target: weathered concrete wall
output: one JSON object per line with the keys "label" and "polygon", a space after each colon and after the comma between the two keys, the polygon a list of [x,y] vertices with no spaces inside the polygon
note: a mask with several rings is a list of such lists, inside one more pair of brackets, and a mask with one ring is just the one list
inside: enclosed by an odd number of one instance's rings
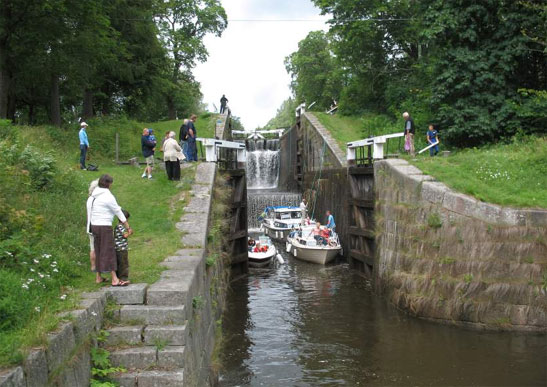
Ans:
{"label": "weathered concrete wall", "polygon": [[283,135],[280,139],[280,159],[279,174],[278,187],[280,191],[294,192],[298,190],[298,186],[295,179],[295,167],[297,150],[296,149],[296,142],[298,135],[296,128],[294,127],[283,134]]}
{"label": "weathered concrete wall", "polygon": [[378,290],[386,294],[389,300],[400,308],[420,317],[451,323],[498,329],[547,331],[547,238],[547,211],[508,208],[481,202],[454,191],[402,160],[384,160],[375,162],[376,232],[375,284]]}
{"label": "weathered concrete wall", "polygon": [[300,124],[299,135],[302,139],[303,149],[301,150],[303,158],[303,169],[304,173],[316,170],[320,168],[322,155],[324,152],[323,161],[323,169],[339,168],[347,166],[346,157],[344,152],[340,148],[329,132],[312,113],[306,111],[301,118]]}

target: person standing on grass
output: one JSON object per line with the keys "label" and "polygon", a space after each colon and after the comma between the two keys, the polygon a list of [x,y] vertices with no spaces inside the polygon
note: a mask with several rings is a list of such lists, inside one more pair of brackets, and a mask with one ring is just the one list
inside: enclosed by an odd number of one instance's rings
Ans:
{"label": "person standing on grass", "polygon": [[432,157],[438,154],[439,150],[439,145],[438,147],[439,142],[437,129],[436,131],[434,127],[434,126],[430,124],[427,132],[426,137],[428,144],[436,144],[429,149],[431,158]]}
{"label": "person standing on grass", "polygon": [[81,122],[80,125],[79,137],[80,157],[80,166],[81,170],[86,170],[86,167],[85,162],[87,153],[89,149],[89,143],[87,134],[86,130],[88,126],[86,122]]}
{"label": "person standing on grass", "polygon": [[197,144],[196,146],[197,131],[194,124],[198,117],[194,114],[192,114],[188,123],[188,134],[187,138],[188,144],[188,154],[187,161],[198,161],[197,154]]}
{"label": "person standing on grass", "polygon": [[141,138],[141,142],[142,152],[146,162],[146,167],[141,177],[144,178],[148,177],[148,179],[152,179],[152,172],[154,164],[154,155],[155,151],[156,141],[151,140],[149,134],[149,129],[145,128]]}
{"label": "person standing on grass", "polygon": [[405,121],[404,133],[405,135],[405,143],[408,143],[409,147],[409,149],[408,150],[411,156],[415,156],[414,139],[415,129],[413,120],[408,112],[404,112],[403,117]]}
{"label": "person standing on grass", "polygon": [[93,235],[94,241],[95,261],[96,283],[101,283],[107,281],[100,274],[111,272],[111,282],[112,286],[127,286],[128,282],[119,279],[116,273],[117,267],[117,260],[115,251],[114,236],[112,225],[113,217],[117,216],[120,221],[128,232],[132,232],[127,219],[110,190],[110,188],[113,183],[113,178],[107,174],[103,174],[99,179],[98,185],[88,199],[86,204],[87,212],[87,227]]}
{"label": "person standing on grass", "polygon": [[[95,272],[95,258],[96,260],[94,245],[94,240],[93,235],[90,230],[89,227],[87,231],[88,233],[90,244],[90,259],[91,271]],[[88,190],[88,197],[90,197],[95,189],[98,185],[100,179],[96,179],[91,182],[89,187]]]}
{"label": "person standing on grass", "polygon": [[224,93],[220,100],[220,114],[224,114],[228,100],[225,96]]}
{"label": "person standing on grass", "polygon": [[164,146],[164,159],[168,180],[180,181],[180,162],[185,156],[181,153],[182,149],[179,145],[175,139],[176,133],[172,131],[169,134],[169,138],[165,141]]}
{"label": "person standing on grass", "polygon": [[188,125],[189,119],[184,119],[179,131],[179,142],[182,149],[182,152],[186,160],[188,159],[188,144],[187,140],[188,130]]}
{"label": "person standing on grass", "polygon": [[[114,241],[116,254],[117,266],[116,274],[120,280],[128,284],[130,283],[129,278],[128,245],[128,237],[133,233],[132,229],[126,229],[122,221],[120,220],[114,231]],[[122,212],[128,221],[130,215],[127,211],[122,209]]]}

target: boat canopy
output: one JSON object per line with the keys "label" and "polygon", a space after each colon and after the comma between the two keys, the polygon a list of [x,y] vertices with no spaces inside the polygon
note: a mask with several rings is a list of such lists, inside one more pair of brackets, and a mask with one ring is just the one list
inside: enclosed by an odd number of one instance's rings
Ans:
{"label": "boat canopy", "polygon": [[262,221],[265,218],[272,212],[276,213],[289,212],[301,212],[301,208],[294,206],[269,206],[264,208],[264,210],[261,215],[258,216],[258,220]]}

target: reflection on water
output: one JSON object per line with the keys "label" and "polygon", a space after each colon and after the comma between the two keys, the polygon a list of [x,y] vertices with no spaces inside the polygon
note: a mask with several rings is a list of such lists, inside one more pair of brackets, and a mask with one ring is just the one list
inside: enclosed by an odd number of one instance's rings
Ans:
{"label": "reflection on water", "polygon": [[248,277],[233,283],[223,320],[224,343],[222,350],[221,386],[250,386],[379,385],[422,385],[427,386],[450,385],[546,385],[546,336],[482,332],[435,324],[412,318],[398,311],[373,294],[368,284],[345,265],[320,266],[297,261],[283,253],[286,264],[276,269],[253,271]]}

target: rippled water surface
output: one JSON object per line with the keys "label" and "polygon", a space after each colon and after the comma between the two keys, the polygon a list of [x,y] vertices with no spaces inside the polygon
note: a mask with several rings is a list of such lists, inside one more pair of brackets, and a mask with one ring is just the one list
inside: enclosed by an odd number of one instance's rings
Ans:
{"label": "rippled water surface", "polygon": [[547,385],[547,337],[538,335],[482,332],[435,324],[416,319],[401,313],[373,294],[369,284],[345,265],[332,265],[325,267],[301,262],[284,254],[285,264],[274,269],[251,271],[249,276],[233,283],[223,320],[224,339],[221,357],[221,386],[236,386],[396,385],[400,386],[413,385],[429,386],[452,385],[478,386],[489,385]]}

